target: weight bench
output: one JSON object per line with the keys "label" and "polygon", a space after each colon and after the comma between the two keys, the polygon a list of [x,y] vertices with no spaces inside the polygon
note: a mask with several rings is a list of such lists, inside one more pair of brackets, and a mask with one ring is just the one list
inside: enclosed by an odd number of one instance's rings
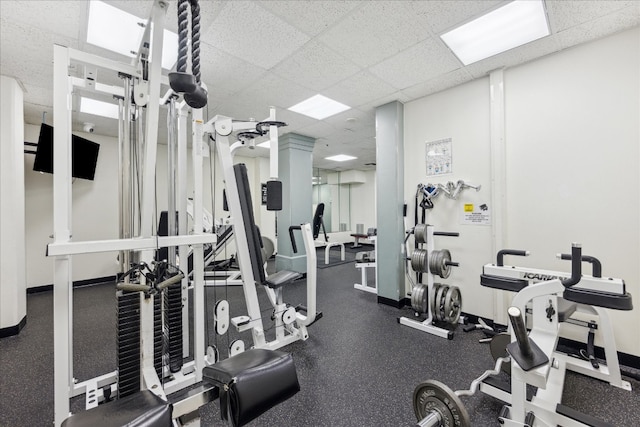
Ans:
{"label": "weight bench", "polygon": [[205,368],[203,372],[203,380],[218,387],[219,393],[221,418],[230,422],[232,426],[237,427],[245,425],[276,405],[283,402],[297,393],[300,388],[294,363],[291,355],[281,351],[261,349],[251,349]]}
{"label": "weight bench", "polygon": [[[217,387],[220,400],[221,419],[228,421],[234,427],[239,427],[245,425],[276,405],[283,402],[297,393],[300,388],[292,355],[280,351],[261,349],[251,349],[203,369],[203,381]],[[92,409],[72,415],[62,423],[62,427],[172,427],[172,405],[147,389],[123,398],[106,403]]]}
{"label": "weight bench", "polygon": [[352,244],[352,248],[356,248],[362,246],[359,242],[359,239],[366,239],[370,236],[367,234],[354,233],[349,235],[352,237],[354,237],[355,240],[353,246]]}

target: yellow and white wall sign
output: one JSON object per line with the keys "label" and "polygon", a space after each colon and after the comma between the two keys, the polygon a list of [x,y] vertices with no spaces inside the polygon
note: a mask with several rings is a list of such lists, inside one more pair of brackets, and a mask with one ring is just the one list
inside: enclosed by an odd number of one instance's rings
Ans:
{"label": "yellow and white wall sign", "polygon": [[465,203],[463,206],[463,210],[461,218],[461,223],[467,225],[491,225],[491,213],[490,208],[488,203],[482,203],[478,204],[470,203]]}

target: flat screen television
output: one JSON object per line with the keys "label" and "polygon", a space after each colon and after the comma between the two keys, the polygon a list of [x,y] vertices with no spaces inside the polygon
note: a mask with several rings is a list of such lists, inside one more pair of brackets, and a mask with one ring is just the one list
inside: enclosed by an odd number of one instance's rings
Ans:
{"label": "flat screen television", "polygon": [[[100,144],[72,134],[72,177],[90,180],[94,180]],[[53,127],[42,123],[40,131],[33,170],[42,172],[53,173]]]}

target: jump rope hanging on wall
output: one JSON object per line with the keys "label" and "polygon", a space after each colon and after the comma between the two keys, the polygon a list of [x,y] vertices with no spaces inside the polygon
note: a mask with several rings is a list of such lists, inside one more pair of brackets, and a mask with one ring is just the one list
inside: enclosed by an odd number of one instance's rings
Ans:
{"label": "jump rope hanging on wall", "polygon": [[[173,91],[183,95],[185,101],[190,107],[198,109],[207,105],[207,91],[202,85],[201,81],[200,60],[200,8],[197,0],[179,0],[178,4],[179,50],[176,71],[169,74],[170,85]],[[189,55],[188,37],[189,35],[189,22],[191,25],[191,50]],[[191,64],[191,73],[187,73],[187,63],[190,58]],[[191,13],[189,15],[189,5]]]}

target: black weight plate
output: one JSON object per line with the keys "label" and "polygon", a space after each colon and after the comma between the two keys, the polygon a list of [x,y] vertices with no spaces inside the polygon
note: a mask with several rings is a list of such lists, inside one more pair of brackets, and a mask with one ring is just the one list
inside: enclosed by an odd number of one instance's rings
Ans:
{"label": "black weight plate", "polygon": [[414,412],[418,420],[421,420],[435,411],[439,414],[441,420],[440,425],[450,427],[471,427],[470,417],[463,404],[457,395],[447,385],[435,380],[427,380],[416,387],[413,396],[413,400]]}
{"label": "black weight plate", "polygon": [[[501,357],[507,357],[509,356],[506,349],[507,345],[511,342],[511,337],[509,333],[503,333],[495,335],[491,340],[490,343],[490,349],[491,355],[494,361]],[[511,375],[511,363],[509,362],[507,363],[503,362],[501,369],[504,372],[509,375]]]}

